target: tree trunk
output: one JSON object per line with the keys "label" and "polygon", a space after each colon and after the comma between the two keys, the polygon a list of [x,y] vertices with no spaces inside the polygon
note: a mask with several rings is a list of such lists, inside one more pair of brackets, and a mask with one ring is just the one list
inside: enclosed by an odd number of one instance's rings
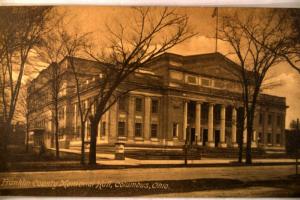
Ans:
{"label": "tree trunk", "polygon": [[28,123],[26,126],[26,152],[28,152],[29,148],[29,136]]}
{"label": "tree trunk", "polygon": [[252,153],[251,144],[252,132],[253,132],[252,128],[248,127],[250,128],[247,128],[247,139],[246,154],[246,164],[252,164]]}
{"label": "tree trunk", "polygon": [[7,150],[8,136],[9,128],[10,130],[8,123],[4,123],[3,132],[1,135],[1,145],[0,149],[1,147],[0,154],[0,171],[6,170],[7,168],[7,160],[8,154]]}
{"label": "tree trunk", "polygon": [[243,162],[243,133],[241,132],[239,133],[238,142],[239,151],[238,156],[238,162],[241,163]]}
{"label": "tree trunk", "polygon": [[252,164],[252,150],[251,145],[252,141],[253,127],[253,120],[254,112],[255,111],[251,110],[250,115],[247,120],[247,137],[246,154],[246,164]]}
{"label": "tree trunk", "polygon": [[59,145],[58,130],[58,126],[59,126],[56,120],[55,125],[56,126],[55,130],[56,128],[55,133],[55,140],[56,154],[56,158],[59,159]]}
{"label": "tree trunk", "polygon": [[90,146],[89,161],[89,165],[96,165],[96,147],[97,137],[98,123],[92,122],[91,123],[91,129]]}
{"label": "tree trunk", "polygon": [[26,152],[28,152],[29,148],[29,127],[28,118],[28,114],[26,114]]}
{"label": "tree trunk", "polygon": [[238,133],[238,146],[239,150],[238,155],[238,162],[241,163],[243,162],[243,138],[244,122],[244,113],[243,115],[238,117],[238,123],[240,128],[237,130],[239,130]]}
{"label": "tree trunk", "polygon": [[81,164],[84,165],[85,163],[85,136],[84,123],[81,123]]}

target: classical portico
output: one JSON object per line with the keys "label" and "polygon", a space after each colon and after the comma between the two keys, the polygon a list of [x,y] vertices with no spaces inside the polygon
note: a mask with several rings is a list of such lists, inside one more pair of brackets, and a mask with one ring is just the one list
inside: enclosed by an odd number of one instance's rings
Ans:
{"label": "classical portico", "polygon": [[[230,105],[214,103],[210,102],[190,100],[184,100],[183,125],[183,138],[185,141],[188,137],[187,134],[191,134],[191,142],[210,147],[218,147],[225,148],[228,146],[237,147],[237,109]],[[231,114],[227,114],[227,112],[231,111]],[[229,142],[225,138],[230,138]]]}

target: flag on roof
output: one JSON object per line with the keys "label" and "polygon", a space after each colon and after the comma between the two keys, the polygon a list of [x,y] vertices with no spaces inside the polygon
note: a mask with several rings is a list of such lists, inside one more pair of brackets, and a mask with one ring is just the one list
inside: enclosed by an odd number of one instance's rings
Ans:
{"label": "flag on roof", "polygon": [[212,16],[213,18],[218,15],[218,8],[217,7],[215,8],[214,9]]}

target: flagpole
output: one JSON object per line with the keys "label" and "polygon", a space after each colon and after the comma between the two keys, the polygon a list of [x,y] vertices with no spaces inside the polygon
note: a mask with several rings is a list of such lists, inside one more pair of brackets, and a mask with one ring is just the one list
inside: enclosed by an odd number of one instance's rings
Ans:
{"label": "flagpole", "polygon": [[218,48],[218,41],[217,43],[218,39],[218,8],[216,8],[216,35],[215,48],[215,52],[217,52]]}

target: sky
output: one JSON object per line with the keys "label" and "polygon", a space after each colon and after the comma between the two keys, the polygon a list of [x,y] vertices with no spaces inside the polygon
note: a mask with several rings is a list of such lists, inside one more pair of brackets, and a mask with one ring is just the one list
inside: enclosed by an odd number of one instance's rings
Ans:
{"label": "sky", "polygon": [[[128,7],[110,7],[88,6],[69,6],[67,7],[57,7],[58,11],[67,13],[68,18],[71,19],[68,25],[71,30],[74,31],[91,32],[93,36],[100,43],[102,42],[105,34],[107,34],[106,25],[113,26],[117,20],[126,26],[130,26],[130,20],[132,20],[132,9]],[[183,55],[210,53],[215,51],[215,40],[216,18],[212,17],[214,8],[192,7],[177,7],[176,11],[181,14],[187,14],[189,17],[189,21],[190,25],[195,32],[199,32],[197,36],[180,44],[169,51],[169,52],[176,53]],[[300,85],[300,74],[299,74],[285,63],[282,63],[277,66],[272,67],[268,75],[274,78],[272,79],[278,81],[282,84],[270,90],[263,91],[266,93],[278,96],[285,96],[288,107],[286,118],[286,128],[292,119],[300,118],[300,104],[298,104],[300,97],[300,90],[298,89]],[[248,9],[222,8],[218,10],[220,16],[230,13],[232,13],[237,10],[240,12],[254,12],[254,10]],[[228,54],[228,45],[224,42],[218,40],[218,51],[224,54]]]}

